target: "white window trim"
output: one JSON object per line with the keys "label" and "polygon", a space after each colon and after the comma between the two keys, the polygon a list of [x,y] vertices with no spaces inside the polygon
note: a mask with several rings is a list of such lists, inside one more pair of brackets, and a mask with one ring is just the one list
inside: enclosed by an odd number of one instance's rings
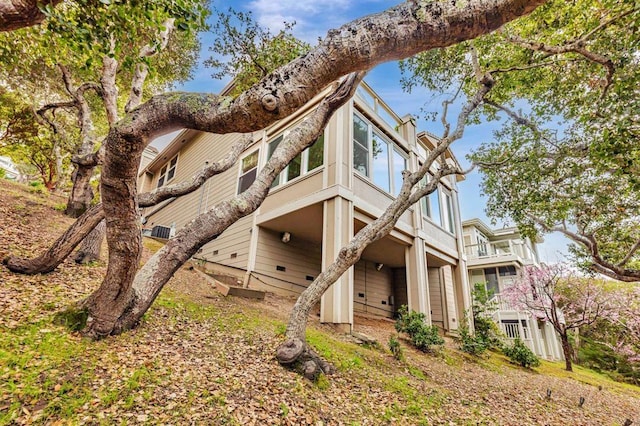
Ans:
{"label": "white window trim", "polygon": [[[277,178],[278,182],[276,185],[272,186],[272,189],[279,188],[304,177],[308,174],[323,169],[325,165],[326,151],[327,142],[326,137],[326,133],[324,130],[317,138],[323,137],[323,142],[322,165],[308,171],[310,146],[304,149],[301,154],[300,174],[298,176],[288,179],[289,164],[281,171]],[[269,148],[271,143],[281,137],[284,139],[297,124],[271,138],[266,142],[265,157],[262,167],[269,161]]]}
{"label": "white window trim", "polygon": [[[240,181],[242,177],[248,174],[251,170],[256,169],[256,178],[257,178],[259,166],[260,156],[260,148],[252,147],[250,151],[245,155],[241,157],[238,165],[238,173],[236,181],[236,187],[235,192],[238,196],[240,187]],[[254,153],[258,153],[257,154],[258,159],[256,163],[256,166],[250,169],[245,172],[242,171],[242,164],[244,159],[254,154]]]}
{"label": "white window trim", "polygon": [[[162,169],[166,167],[164,174],[160,174],[156,182],[156,188],[164,187],[165,186],[176,178],[177,171],[179,160],[179,152],[162,165],[160,169],[160,173],[162,172]],[[175,158],[176,163],[173,168],[174,172],[172,177],[163,181],[162,185],[159,185],[160,179],[168,175],[170,170],[170,164]]]}

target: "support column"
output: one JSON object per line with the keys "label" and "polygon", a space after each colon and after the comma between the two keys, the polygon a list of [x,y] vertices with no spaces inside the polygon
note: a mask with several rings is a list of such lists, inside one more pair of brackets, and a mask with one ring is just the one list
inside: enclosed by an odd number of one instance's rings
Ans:
{"label": "support column", "polygon": [[[336,197],[324,202],[323,217],[322,269],[324,269],[334,261],[341,248],[348,243],[353,236],[353,207],[351,202],[341,197]],[[351,332],[353,323],[353,267],[351,267],[323,294],[321,302],[320,322],[329,323],[339,324],[344,332]]]}
{"label": "support column", "polygon": [[416,311],[425,314],[429,325],[431,322],[431,313],[430,302],[428,296],[428,284],[426,258],[425,243],[420,237],[414,238],[413,245],[405,248],[405,263],[407,282],[408,309]]}

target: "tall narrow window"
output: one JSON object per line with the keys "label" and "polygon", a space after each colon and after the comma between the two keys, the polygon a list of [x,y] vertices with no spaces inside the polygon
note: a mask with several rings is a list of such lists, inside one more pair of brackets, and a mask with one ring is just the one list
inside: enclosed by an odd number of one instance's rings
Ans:
{"label": "tall narrow window", "polygon": [[450,193],[444,192],[444,214],[442,226],[451,233],[455,233],[455,223],[454,219],[452,197]]}
{"label": "tall narrow window", "polygon": [[307,149],[308,153],[308,164],[307,171],[313,170],[323,165],[324,151],[324,134],[321,134],[313,145]]}
{"label": "tall narrow window", "polygon": [[366,176],[369,176],[368,161],[369,163],[369,145],[368,124],[358,116],[354,114],[353,119],[353,135],[354,139],[353,150],[353,156],[354,168],[359,172]]}
{"label": "tall narrow window", "polygon": [[241,168],[238,186],[238,194],[239,194],[247,190],[255,180],[257,175],[258,155],[259,151],[255,151],[242,159],[241,164]]}
{"label": "tall narrow window", "polygon": [[370,178],[376,186],[388,193],[398,195],[403,182],[402,173],[406,168],[407,158],[400,148],[391,141],[385,138],[379,130],[355,113],[353,119],[353,167],[360,173]]}
{"label": "tall narrow window", "polygon": [[176,155],[168,162],[162,167],[158,181],[157,187],[159,188],[168,183],[175,177],[178,155]]}
{"label": "tall narrow window", "polygon": [[377,186],[387,192],[391,192],[390,189],[389,162],[389,148],[388,144],[384,139],[374,132],[372,141],[373,143],[372,179]]}
{"label": "tall narrow window", "polygon": [[407,169],[407,159],[396,149],[392,149],[392,174],[393,172],[392,180],[394,188],[393,189],[393,194],[397,196],[399,195],[403,182],[402,172]]}
{"label": "tall narrow window", "polygon": [[[269,143],[268,149],[267,160],[269,160],[272,156],[276,149],[282,141],[283,140],[283,136],[281,135]],[[273,181],[271,186],[272,188],[276,186],[280,183],[280,176],[278,175]]]}
{"label": "tall narrow window", "polygon": [[437,189],[428,195],[428,209],[427,214],[435,224],[441,225],[440,204],[439,190]]}

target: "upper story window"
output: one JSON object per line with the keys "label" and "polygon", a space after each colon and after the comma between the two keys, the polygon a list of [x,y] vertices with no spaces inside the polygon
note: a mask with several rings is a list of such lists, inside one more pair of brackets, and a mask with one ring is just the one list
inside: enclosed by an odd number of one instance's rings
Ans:
{"label": "upper story window", "polygon": [[442,219],[442,226],[448,231],[453,234],[455,234],[455,223],[453,207],[452,195],[447,192],[443,192],[444,201],[443,206],[444,213]]}
{"label": "upper story window", "polygon": [[159,176],[157,187],[159,188],[165,185],[171,181],[175,177],[178,155],[176,155],[168,162],[163,166],[160,172],[160,178]]}
{"label": "upper story window", "polygon": [[[295,157],[289,164],[274,180],[271,187],[275,187],[290,181],[315,169],[323,165],[324,153],[324,133],[317,138],[313,145],[306,149]],[[269,160],[278,146],[284,138],[284,133],[271,141],[268,146],[267,160]]]}
{"label": "upper story window", "polygon": [[354,169],[365,176],[371,178],[375,185],[387,192],[395,195],[399,194],[403,182],[402,173],[407,167],[407,157],[401,149],[381,135],[381,132],[368,122],[358,115],[354,113],[353,118],[353,157]]}
{"label": "upper story window", "polygon": [[241,161],[241,167],[237,193],[239,194],[247,190],[255,180],[257,175],[257,167],[258,163],[259,151],[257,150],[244,157]]}
{"label": "upper story window", "polygon": [[[453,207],[453,203],[452,194],[439,187],[431,193],[420,199],[423,215],[431,219],[431,221],[453,234],[455,234],[455,217]],[[423,180],[424,183],[429,181],[434,178],[429,174]]]}

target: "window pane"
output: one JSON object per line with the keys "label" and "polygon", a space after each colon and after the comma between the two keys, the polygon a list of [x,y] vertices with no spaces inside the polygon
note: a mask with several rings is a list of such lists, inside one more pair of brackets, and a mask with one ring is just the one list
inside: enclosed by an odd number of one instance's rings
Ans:
{"label": "window pane", "polygon": [[308,172],[322,165],[323,164],[324,142],[324,135],[323,133],[309,149],[308,147]]}
{"label": "window pane", "polygon": [[256,167],[258,162],[258,151],[253,152],[255,153],[250,154],[243,159],[242,162],[242,173],[246,173],[249,170]]}
{"label": "window pane", "polygon": [[160,174],[163,175],[165,175],[167,170],[167,166],[165,165],[161,170]]}
{"label": "window pane", "polygon": [[172,168],[176,166],[177,162],[177,156],[173,158],[170,163],[170,168]]}
{"label": "window pane", "polygon": [[369,176],[368,163],[368,151],[360,145],[358,143],[354,143],[353,149],[353,153],[354,169],[355,169],[366,176]]}
{"label": "window pane", "polygon": [[368,125],[366,122],[356,115],[353,115],[353,126],[354,140],[361,144],[363,147],[367,148],[369,147],[368,142]]}
{"label": "window pane", "polygon": [[[269,160],[278,146],[282,141],[284,136],[280,136],[274,140],[270,143],[269,143],[267,160]],[[273,181],[271,186],[272,188],[278,185],[280,181],[280,176],[278,175]]]}
{"label": "window pane", "polygon": [[486,289],[490,296],[500,293],[499,292],[498,280],[495,268],[485,268],[484,271],[486,283]]}
{"label": "window pane", "polygon": [[257,175],[257,168],[254,168],[247,173],[243,175],[239,178],[238,193],[239,194],[247,190],[255,180]]}
{"label": "window pane", "polygon": [[175,173],[175,168],[171,168],[168,173],[167,176],[166,180],[168,181],[172,179],[174,177]]}
{"label": "window pane", "polygon": [[502,276],[514,276],[516,275],[516,271],[515,266],[511,265],[507,265],[509,266],[505,266],[499,267],[499,275]]}
{"label": "window pane", "polygon": [[398,152],[394,149],[392,152],[393,158],[393,183],[394,195],[399,195],[403,182],[402,172],[406,169],[406,159]]}
{"label": "window pane", "polygon": [[165,178],[164,174],[162,177],[161,175],[158,181],[157,187],[159,188],[159,187],[163,186]]}
{"label": "window pane", "polygon": [[388,144],[378,135],[374,133],[373,138],[373,156],[372,177],[375,184],[379,187],[387,192],[390,192],[390,184],[389,177],[390,173],[389,169]]}
{"label": "window pane", "polygon": [[287,177],[287,181],[288,181],[297,177],[300,176],[302,159],[302,154],[298,154],[289,164],[288,166]]}
{"label": "window pane", "polygon": [[445,200],[445,219],[446,223],[443,224],[448,231],[452,233],[455,231],[454,224],[453,210],[452,203],[452,199],[450,194],[444,194]]}
{"label": "window pane", "polygon": [[439,192],[437,189],[428,196],[429,200],[429,215],[432,220],[437,224],[441,225],[440,207],[439,196]]}

